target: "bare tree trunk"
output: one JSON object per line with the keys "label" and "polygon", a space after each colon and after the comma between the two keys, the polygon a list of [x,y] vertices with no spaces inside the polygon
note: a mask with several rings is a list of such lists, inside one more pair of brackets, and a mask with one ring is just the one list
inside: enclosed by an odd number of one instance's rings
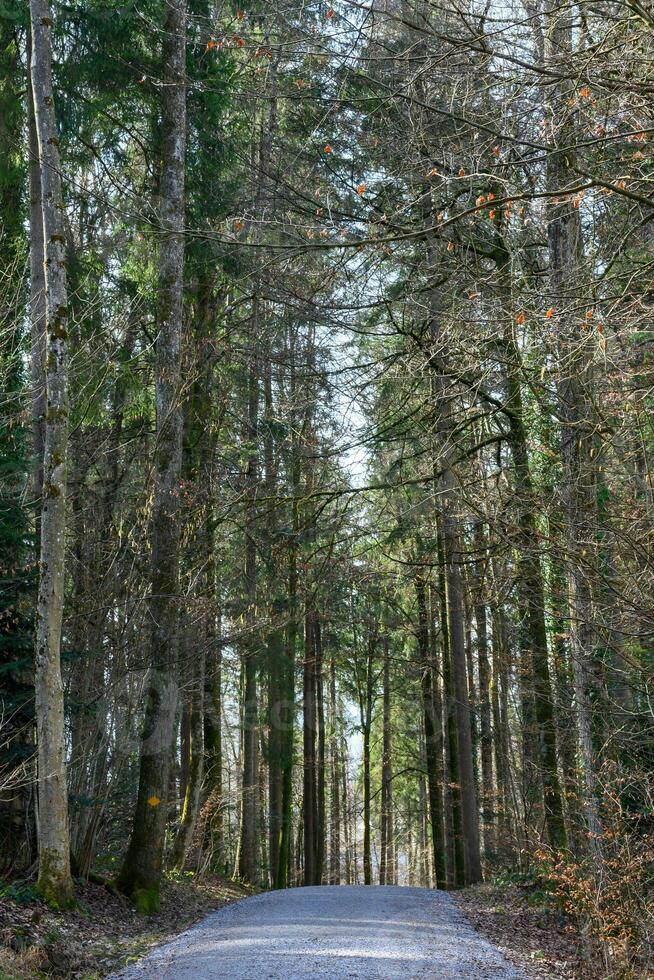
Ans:
{"label": "bare tree trunk", "polygon": [[[204,721],[205,769],[205,779],[207,791],[208,822],[205,840],[210,852],[210,865],[213,870],[224,873],[226,869],[226,858],[224,824],[223,758],[222,709],[222,671],[221,616],[220,610],[215,608],[215,568],[212,559],[207,566],[207,596],[209,606],[206,623],[207,660],[205,675],[205,717]],[[213,533],[205,529],[207,544],[213,540]],[[211,524],[212,516],[210,510],[206,522]]]}
{"label": "bare tree trunk", "polygon": [[383,637],[383,709],[381,795],[380,830],[380,858],[379,881],[381,885],[392,884],[393,875],[392,866],[392,840],[393,836],[392,819],[392,749],[391,726],[390,669],[389,637],[386,631]]}
{"label": "bare tree trunk", "polygon": [[205,683],[205,652],[204,637],[192,634],[185,650],[187,663],[190,659],[192,664],[191,679],[191,687],[188,706],[188,740],[189,744],[187,772],[184,786],[181,818],[173,849],[172,865],[179,870],[184,869],[194,832],[199,809],[201,790],[204,772],[204,705]]}
{"label": "bare tree trunk", "polygon": [[493,674],[492,695],[492,705],[494,740],[494,755],[495,769],[498,791],[498,817],[497,852],[505,861],[512,859],[513,853],[512,802],[509,771],[509,737],[507,717],[507,690],[508,656],[504,610],[501,597],[496,587],[495,592],[492,619],[492,670]]}
{"label": "bare tree trunk", "polygon": [[[31,81],[35,126],[38,142],[46,303],[46,399],[39,581],[36,629],[35,686],[38,751],[39,847],[39,889],[47,900],[65,905],[73,902],[73,883],[71,878],[64,724],[64,706],[60,656],[65,577],[66,479],[68,437],[68,309],[60,161],[52,82],[52,22],[48,0],[30,0],[32,49]],[[34,356],[37,363],[42,355],[38,321],[35,326],[37,346]],[[37,265],[41,242],[37,231],[33,266]],[[38,302],[39,278],[37,269],[37,282],[33,284],[33,299]],[[42,311],[35,301],[33,321]]]}
{"label": "bare tree trunk", "polygon": [[[441,312],[438,290],[431,288],[427,330],[430,354],[428,365],[430,389],[434,415],[435,457],[433,465],[441,470],[437,480],[440,505],[440,531],[447,614],[447,626],[455,702],[462,823],[465,851],[466,883],[471,884],[482,880],[479,826],[475,780],[469,691],[466,656],[464,591],[460,565],[459,496],[455,474],[451,465],[452,446],[455,440],[455,426],[453,418],[453,397],[448,388],[447,368],[443,361],[441,349]],[[428,246],[431,275],[435,275],[438,267],[438,257],[434,238],[430,236]],[[433,223],[432,215],[425,214],[427,228]]]}
{"label": "bare tree trunk", "polygon": [[341,819],[339,765],[338,720],[338,714],[336,692],[336,676],[334,655],[330,660],[329,687],[330,747],[330,866],[329,884],[340,885],[341,875]]}
{"label": "bare tree trunk", "polygon": [[448,630],[452,670],[458,750],[459,772],[466,872],[466,883],[471,884],[482,880],[478,816],[474,774],[464,635],[464,614],[463,591],[459,564],[459,546],[456,525],[457,518],[454,509],[454,499],[451,493],[453,477],[448,471],[444,481],[447,489],[444,495],[442,529],[448,620]]}
{"label": "bare tree trunk", "polygon": [[493,773],[493,745],[490,696],[491,684],[491,675],[488,646],[487,612],[484,592],[485,583],[486,544],[482,529],[477,526],[473,540],[477,559],[473,579],[473,598],[477,640],[477,648],[479,675],[479,701],[480,735],[482,789],[482,811],[484,850],[487,859],[493,857],[495,849],[495,819]]}
{"label": "bare tree trunk", "polygon": [[[277,865],[274,871],[274,883],[276,888],[285,888],[288,883],[292,857],[293,771],[294,730],[295,718],[295,664],[298,633],[298,573],[297,562],[299,527],[298,501],[300,482],[300,461],[296,427],[292,425],[290,460],[291,489],[293,498],[292,508],[292,531],[288,543],[288,623],[285,640],[284,654],[280,668],[280,750],[281,790],[279,847]],[[289,379],[289,393],[293,422],[297,391],[296,370],[296,330],[291,326],[288,339]]]}
{"label": "bare tree trunk", "polygon": [[[568,99],[574,96],[574,81],[551,87],[547,123],[553,139],[547,155],[548,189],[558,195],[550,211],[548,226],[551,302],[559,326],[559,352],[560,366],[559,399],[562,427],[561,450],[567,542],[568,585],[570,610],[570,639],[583,774],[584,806],[591,850],[600,855],[602,829],[597,800],[597,779],[592,717],[594,632],[593,626],[591,578],[593,573],[594,547],[595,470],[592,459],[593,421],[591,417],[592,359],[590,348],[591,333],[579,327],[580,314],[573,309],[580,299],[581,271],[583,252],[582,228],[579,213],[566,191],[575,180],[573,170],[576,137],[573,116],[567,109]],[[572,57],[572,10],[547,0],[545,7],[545,53],[548,64],[555,68],[567,65]]]}
{"label": "bare tree trunk", "polygon": [[[32,485],[34,498],[37,503],[37,513],[41,505],[45,438],[46,406],[46,296],[44,234],[39,143],[36,125],[30,70],[28,77],[28,103],[27,108],[28,130],[30,214],[30,309],[31,349],[30,366],[32,390],[31,404],[33,443],[33,466]],[[37,533],[37,545],[40,540],[40,515],[36,521]],[[30,36],[29,45],[30,63],[32,45]]]}
{"label": "bare tree trunk", "polygon": [[317,814],[316,791],[316,708],[315,699],[316,695],[315,680],[316,638],[316,625],[315,612],[308,607],[305,617],[305,641],[303,675],[303,827],[304,849],[304,885],[317,885],[315,864],[316,850],[316,826]]}
{"label": "bare tree trunk", "polygon": [[414,578],[418,610],[418,631],[419,667],[421,675],[422,708],[425,739],[425,754],[434,875],[437,888],[447,888],[443,808],[443,759],[442,720],[435,710],[434,697],[434,675],[431,653],[429,612],[428,612],[426,583],[423,575],[419,572]]}
{"label": "bare tree trunk", "polygon": [[186,133],[186,35],[187,13],[185,0],[167,0],[163,40],[163,82],[161,86],[162,129],[161,220],[162,236],[159,255],[159,316],[156,354],[157,444],[155,454],[154,493],[152,520],[151,591],[148,607],[151,621],[150,662],[144,730],[142,738],[138,795],[131,836],[117,885],[135,899],[140,910],[151,913],[159,908],[159,890],[163,858],[172,744],[177,698],[176,670],[179,634],[179,488],[182,454],[182,418],[179,387],[180,376],[183,306],[185,167]]}
{"label": "bare tree trunk", "polygon": [[372,885],[371,817],[371,741],[373,698],[373,675],[374,655],[377,638],[376,634],[371,633],[368,639],[365,680],[363,687],[359,694],[360,702],[360,715],[363,738],[362,760],[363,764],[363,861],[364,885]]}
{"label": "bare tree trunk", "polygon": [[[527,444],[521,382],[521,358],[513,326],[509,325],[510,303],[503,302],[507,324],[504,334],[501,356],[504,374],[505,402],[509,425],[509,443],[513,459],[516,503],[518,511],[517,527],[518,585],[523,623],[521,631],[522,673],[525,721],[525,768],[537,770],[534,774],[526,773],[527,798],[534,775],[541,784],[548,837],[552,846],[563,849],[566,845],[566,834],[557,759],[557,738],[547,640],[543,580],[537,530],[535,500]],[[510,294],[507,263],[501,263],[499,270],[503,297]]]}
{"label": "bare tree trunk", "polygon": [[[241,826],[239,852],[239,873],[242,878],[255,884],[259,876],[257,820],[258,802],[258,721],[256,611],[257,594],[256,579],[256,493],[258,480],[256,449],[252,449],[248,464],[247,478],[250,510],[248,527],[246,533],[245,580],[247,637],[244,645],[243,656],[244,685],[243,690],[243,733],[242,748],[243,762],[242,785]],[[256,361],[251,367],[248,384],[248,439],[255,448],[258,432],[259,381]],[[258,298],[255,297],[254,325],[258,324]]]}
{"label": "bare tree trunk", "polygon": [[339,769],[342,786],[342,814],[344,846],[345,868],[345,882],[347,886],[355,883],[356,873],[355,866],[353,869],[353,857],[352,840],[350,830],[350,814],[352,803],[348,790],[347,767],[346,761],[347,757],[343,750],[339,754]]}
{"label": "bare tree trunk", "polygon": [[316,618],[315,629],[315,693],[317,736],[316,801],[315,868],[316,884],[322,884],[324,863],[326,823],[325,816],[325,785],[326,755],[323,668],[324,653],[323,648],[322,625],[319,618]]}

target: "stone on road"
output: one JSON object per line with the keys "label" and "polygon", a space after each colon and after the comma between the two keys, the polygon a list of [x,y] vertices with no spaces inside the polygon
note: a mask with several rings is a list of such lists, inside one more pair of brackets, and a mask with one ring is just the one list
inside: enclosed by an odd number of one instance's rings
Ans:
{"label": "stone on road", "polygon": [[259,894],[219,910],[166,945],[117,975],[122,980],[144,980],[155,977],[164,980],[297,980],[362,978],[447,978],[524,980],[524,975],[506,961],[495,947],[473,930],[458,911],[449,894],[417,888],[386,886],[324,886],[300,888]]}

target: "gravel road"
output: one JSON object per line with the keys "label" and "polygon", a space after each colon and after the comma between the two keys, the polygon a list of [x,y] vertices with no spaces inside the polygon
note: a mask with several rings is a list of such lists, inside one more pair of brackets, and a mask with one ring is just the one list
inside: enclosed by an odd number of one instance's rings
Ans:
{"label": "gravel road", "polygon": [[445,893],[416,888],[402,887],[320,886],[265,893],[245,899],[216,912],[146,958],[117,974],[114,980],[144,980],[155,977],[170,980],[296,980],[363,978],[447,978],[525,980],[524,975],[509,964],[495,947],[473,930],[459,913],[451,897]]}

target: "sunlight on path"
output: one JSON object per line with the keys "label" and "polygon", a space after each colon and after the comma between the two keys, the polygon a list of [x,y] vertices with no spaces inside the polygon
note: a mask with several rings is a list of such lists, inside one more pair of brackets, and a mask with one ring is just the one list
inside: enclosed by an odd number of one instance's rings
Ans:
{"label": "sunlight on path", "polygon": [[123,980],[160,977],[166,980],[218,980],[302,980],[309,978],[448,978],[523,980],[524,975],[511,966],[492,945],[474,931],[462,918],[448,894],[416,888],[335,886],[294,889],[257,895],[219,911],[142,961],[116,975]]}

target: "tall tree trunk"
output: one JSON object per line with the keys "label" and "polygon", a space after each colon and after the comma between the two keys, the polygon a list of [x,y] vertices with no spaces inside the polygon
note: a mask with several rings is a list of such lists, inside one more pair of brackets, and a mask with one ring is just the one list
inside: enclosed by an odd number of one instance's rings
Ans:
{"label": "tall tree trunk", "polygon": [[[561,450],[567,543],[567,559],[570,614],[570,639],[583,774],[584,807],[591,851],[600,854],[602,829],[597,800],[596,756],[593,741],[592,703],[595,684],[593,659],[595,642],[592,607],[592,586],[594,553],[595,471],[592,458],[594,424],[592,414],[592,374],[591,333],[574,307],[581,299],[583,245],[580,215],[567,191],[575,183],[574,164],[576,135],[574,117],[568,110],[569,99],[574,97],[574,81],[570,79],[550,87],[547,124],[552,140],[547,155],[547,190],[557,195],[550,210],[548,233],[551,302],[558,325],[560,373],[559,404],[562,423]],[[545,0],[545,53],[547,64],[555,70],[568,65],[573,57],[573,17],[571,8],[562,8],[551,0]]]}
{"label": "tall tree trunk", "polygon": [[441,632],[443,638],[442,659],[444,696],[446,705],[446,729],[447,733],[446,752],[448,776],[447,784],[451,815],[451,824],[449,828],[448,837],[452,843],[451,849],[452,865],[448,878],[455,887],[462,887],[465,883],[465,854],[460,781],[459,772],[459,753],[456,712],[456,696],[453,677],[447,608],[445,572],[445,560],[441,534],[438,539],[439,583],[439,597]]}
{"label": "tall tree trunk", "polygon": [[482,880],[479,832],[479,820],[475,786],[465,650],[463,589],[459,564],[460,548],[456,531],[457,513],[453,510],[454,500],[450,493],[453,488],[453,475],[448,471],[445,477],[446,492],[443,501],[442,535],[444,557],[449,639],[455,706],[462,816],[462,826],[464,838],[466,883],[471,884]]}
{"label": "tall tree trunk", "polygon": [[350,812],[351,814],[352,803],[348,785],[347,762],[347,755],[345,750],[342,746],[338,761],[342,790],[342,815],[345,865],[345,884],[350,885],[356,883],[356,871],[354,853],[352,842]]}
{"label": "tall tree trunk", "polygon": [[214,495],[214,455],[220,422],[214,413],[214,404],[216,304],[213,281],[210,276],[199,291],[198,330],[197,344],[200,375],[198,389],[197,424],[202,427],[199,450],[198,471],[198,490],[202,499],[202,525],[199,530],[199,551],[204,597],[200,641],[204,647],[203,745],[204,753],[203,775],[206,793],[204,838],[203,847],[208,849],[211,870],[226,873],[226,861],[224,831],[222,696],[222,614],[216,574]]}
{"label": "tall tree trunk", "polygon": [[159,255],[159,301],[156,363],[157,446],[155,451],[151,570],[151,592],[148,604],[151,625],[150,642],[150,671],[147,688],[145,721],[141,747],[138,795],[130,840],[118,881],[120,889],[133,897],[141,911],[152,912],[159,909],[159,892],[164,848],[168,789],[171,766],[171,750],[177,699],[176,668],[179,632],[179,488],[182,453],[182,416],[179,390],[183,317],[184,225],[186,125],[186,35],[187,13],[185,0],[167,0],[162,52],[163,78],[160,90],[162,115],[161,236]]}
{"label": "tall tree trunk", "polygon": [[365,679],[363,688],[360,694],[360,704],[361,722],[363,737],[362,759],[363,767],[363,861],[364,885],[372,885],[371,809],[371,739],[372,723],[374,670],[374,656],[377,639],[376,633],[371,633],[368,639]]}
{"label": "tall tree trunk", "polygon": [[383,637],[383,705],[382,738],[381,793],[380,834],[380,857],[379,880],[380,885],[393,884],[392,850],[393,830],[392,789],[392,751],[391,716],[390,663],[389,636],[387,630]]}
{"label": "tall tree trunk", "polygon": [[509,736],[507,714],[508,668],[508,649],[503,598],[499,593],[495,571],[495,563],[492,563],[494,590],[492,613],[492,706],[494,741],[494,757],[498,796],[497,849],[498,855],[505,861],[510,860],[513,854],[512,801],[509,768]]}
{"label": "tall tree trunk", "polygon": [[322,884],[324,862],[326,824],[325,815],[325,791],[326,757],[323,668],[324,660],[322,625],[317,616],[315,626],[315,693],[317,736],[316,799],[315,870],[316,884]]}
{"label": "tall tree trunk", "polygon": [[264,364],[263,376],[264,400],[264,475],[268,512],[265,556],[267,587],[270,595],[269,608],[270,627],[267,640],[268,720],[268,804],[270,885],[275,888],[279,862],[282,822],[282,723],[283,673],[285,653],[283,628],[281,622],[285,603],[279,592],[280,582],[276,561],[278,544],[277,513],[272,502],[276,492],[277,474],[275,456],[273,395],[271,361],[267,358]]}
{"label": "tall tree trunk", "polygon": [[[40,541],[40,509],[42,496],[46,414],[46,306],[45,255],[40,156],[30,69],[28,76],[28,103],[27,107],[29,164],[30,226],[29,240],[30,248],[30,319],[31,341],[30,368],[32,389],[31,406],[32,419],[33,461],[32,491],[37,507],[36,529],[37,533],[37,547]],[[30,35],[29,46],[30,64],[32,47]]]}
{"label": "tall tree trunk", "polygon": [[[40,570],[36,625],[35,688],[38,749],[39,851],[39,889],[46,899],[63,905],[73,901],[73,883],[71,878],[64,724],[64,707],[60,655],[65,580],[66,476],[68,438],[68,313],[61,171],[52,82],[52,20],[48,0],[30,0],[32,49],[31,85],[39,158],[46,303],[46,399],[42,505],[40,527]],[[35,265],[41,245],[38,231],[35,240]],[[37,361],[40,357],[39,328],[36,324]],[[33,299],[37,299],[38,279],[33,285]]]}
{"label": "tall tree trunk", "polygon": [[434,701],[434,673],[431,652],[429,618],[426,583],[423,575],[419,572],[414,579],[418,610],[418,634],[419,665],[421,680],[422,706],[425,740],[425,754],[434,875],[437,887],[443,889],[447,887],[442,785],[443,781],[443,752],[441,718],[436,713]]}
{"label": "tall tree trunk", "polygon": [[[451,659],[457,733],[462,822],[465,849],[466,883],[471,884],[482,880],[479,822],[475,781],[470,706],[466,656],[464,591],[460,564],[461,560],[459,497],[455,475],[451,465],[452,448],[456,441],[453,396],[448,387],[447,368],[443,361],[441,346],[442,315],[438,291],[435,287],[430,290],[427,341],[429,349],[428,371],[434,418],[435,455],[434,468],[441,471],[437,480],[440,509],[440,535],[443,558],[449,649]],[[431,234],[428,243],[429,272],[434,277],[438,271],[438,257],[435,239]],[[433,227],[434,218],[426,213],[425,220],[428,228]]]}
{"label": "tall tree trunk", "polygon": [[189,751],[188,770],[184,790],[180,823],[174,845],[172,857],[172,865],[179,870],[184,869],[194,832],[200,804],[200,796],[204,772],[204,704],[205,682],[205,648],[202,635],[196,637],[192,635],[190,640],[195,649],[186,649],[186,656],[192,659],[191,689],[189,693]]}
{"label": "tall tree trunk", "polygon": [[476,526],[474,537],[474,546],[477,558],[473,576],[473,597],[477,642],[477,651],[479,675],[479,704],[482,796],[482,812],[484,847],[486,858],[492,858],[495,850],[495,826],[493,770],[493,743],[490,696],[491,684],[491,674],[488,647],[487,613],[484,593],[485,585],[486,545],[482,529]]}
{"label": "tall tree trunk", "polygon": [[[206,623],[207,662],[205,676],[205,717],[204,721],[205,769],[205,779],[207,794],[207,831],[205,835],[205,846],[209,848],[211,870],[226,873],[226,852],[224,834],[223,751],[222,716],[222,677],[221,612],[215,605],[215,567],[211,560],[206,567],[208,609]],[[213,532],[205,528],[205,536],[213,540]],[[206,523],[211,523],[212,518],[210,513]]]}
{"label": "tall tree trunk", "polygon": [[329,883],[333,885],[341,884],[341,802],[338,729],[338,713],[336,689],[336,672],[334,654],[330,659],[329,681],[330,757],[330,862]]}
{"label": "tall tree trunk", "polygon": [[[256,447],[258,431],[259,387],[258,366],[253,359],[248,378],[248,426],[247,437],[252,447],[248,461],[246,478],[249,503],[248,526],[246,530],[245,579],[245,595],[246,605],[245,620],[247,635],[243,648],[242,754],[243,762],[241,796],[241,821],[238,870],[241,878],[253,883],[257,882],[259,877],[258,840],[258,753],[259,731],[258,719],[256,609],[257,597],[256,564],[257,555],[255,535],[258,528],[256,498],[258,476]],[[255,297],[253,320],[255,327],[258,323],[258,297]]]}
{"label": "tall tree trunk", "polygon": [[[295,665],[298,634],[298,577],[297,560],[299,533],[300,460],[296,425],[292,424],[290,456],[291,490],[292,497],[291,510],[292,533],[289,537],[287,556],[288,589],[287,594],[287,624],[284,655],[280,667],[280,757],[281,779],[281,807],[278,857],[274,877],[275,888],[285,888],[289,882],[289,872],[292,857],[293,771],[295,709]],[[296,366],[296,330],[291,326],[288,337],[289,393],[293,423],[297,391]]]}
{"label": "tall tree trunk", "polygon": [[303,673],[303,828],[304,850],[304,885],[317,885],[316,851],[317,815],[316,784],[316,696],[315,673],[316,651],[316,618],[314,610],[309,606],[306,611],[305,620],[305,639]]}
{"label": "tall tree trunk", "polygon": [[[565,848],[566,839],[562,794],[558,772],[556,727],[545,621],[545,601],[536,516],[536,506],[528,453],[522,395],[520,354],[510,317],[509,303],[504,302],[506,325],[501,356],[504,371],[505,401],[509,424],[509,444],[513,459],[515,486],[515,499],[518,515],[516,526],[516,549],[519,568],[518,587],[522,616],[521,642],[525,725],[525,768],[534,767],[542,787],[546,825],[550,843],[556,848]],[[503,263],[500,269],[503,295],[508,296],[510,288],[507,269]]]}

